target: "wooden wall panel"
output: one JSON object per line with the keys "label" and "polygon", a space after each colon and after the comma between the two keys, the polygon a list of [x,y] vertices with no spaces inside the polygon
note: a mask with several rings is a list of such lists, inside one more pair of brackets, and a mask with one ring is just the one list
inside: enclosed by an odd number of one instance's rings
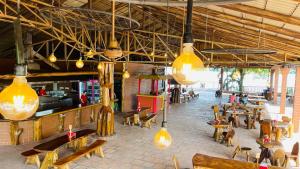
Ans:
{"label": "wooden wall panel", "polygon": [[1,122],[0,125],[0,145],[9,145],[11,144],[10,139],[10,132],[9,134],[10,128],[10,122]]}
{"label": "wooden wall panel", "polygon": [[42,117],[42,138],[46,138],[56,134],[58,133],[59,120],[58,115],[56,116],[48,116]]}
{"label": "wooden wall panel", "polygon": [[64,127],[65,132],[67,130],[69,130],[69,125],[70,125],[74,126],[72,127],[75,128],[75,122],[76,112],[79,110],[73,110],[65,114]]}
{"label": "wooden wall panel", "polygon": [[23,132],[20,136],[20,144],[24,144],[33,142],[34,132],[33,121],[31,120],[29,121],[20,121],[19,124],[19,128],[23,128]]}
{"label": "wooden wall panel", "polygon": [[93,108],[94,107],[84,107],[83,109],[82,107],[81,116],[81,124],[82,126],[87,125],[90,123],[90,118],[91,112]]}
{"label": "wooden wall panel", "polygon": [[[137,105],[137,99],[136,95],[138,91],[138,75],[141,74],[151,74],[154,66],[152,65],[147,64],[143,64],[129,63],[128,66],[128,72],[129,72],[131,76],[128,79],[124,80],[125,90],[123,94],[124,98],[124,104],[123,102],[125,112],[128,111],[135,109],[136,109]],[[145,94],[149,94],[151,90],[151,80],[142,80],[141,87],[141,93]]]}

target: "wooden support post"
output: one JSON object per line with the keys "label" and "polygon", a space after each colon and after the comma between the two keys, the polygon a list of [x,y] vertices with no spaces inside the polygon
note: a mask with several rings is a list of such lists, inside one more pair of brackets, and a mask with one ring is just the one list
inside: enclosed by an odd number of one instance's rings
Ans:
{"label": "wooden support post", "polygon": [[285,67],[281,69],[282,73],[282,78],[281,93],[280,111],[281,114],[285,114],[286,100],[287,84],[287,77],[289,73],[289,68]]}
{"label": "wooden support post", "polygon": [[220,71],[220,82],[219,80],[220,87],[220,91],[223,91],[223,82],[224,72],[224,68],[222,67]]}
{"label": "wooden support post", "polygon": [[271,69],[270,72],[270,87],[271,91],[273,91],[273,87],[274,87],[273,83],[274,79],[274,71],[275,73],[274,69]]}
{"label": "wooden support post", "polygon": [[39,118],[33,121],[34,131],[34,136],[33,140],[36,141],[38,141],[42,139],[42,127],[41,118]]}
{"label": "wooden support post", "polygon": [[113,83],[114,78],[113,77],[114,71],[114,67],[112,62],[105,62],[107,63],[103,63],[103,69],[99,71],[99,77],[102,90],[102,105],[103,105],[98,114],[97,125],[97,134],[100,136],[109,136],[114,134],[115,133],[114,124],[114,112],[112,106],[113,106],[112,102],[114,102],[114,94],[113,87],[114,81]]}
{"label": "wooden support post", "polygon": [[274,104],[277,104],[278,96],[278,80],[279,76],[278,78],[279,74],[279,71],[277,67],[275,70],[275,75],[274,90],[274,99],[273,97],[274,101]]}
{"label": "wooden support post", "polygon": [[21,133],[22,135],[23,129],[18,127],[20,126],[19,125],[17,121],[11,121],[10,124],[10,133],[11,145],[19,145],[19,140]]}
{"label": "wooden support post", "polygon": [[293,117],[292,117],[294,132],[297,133],[300,131],[300,67],[296,67],[296,71],[295,84],[294,101],[293,108]]}

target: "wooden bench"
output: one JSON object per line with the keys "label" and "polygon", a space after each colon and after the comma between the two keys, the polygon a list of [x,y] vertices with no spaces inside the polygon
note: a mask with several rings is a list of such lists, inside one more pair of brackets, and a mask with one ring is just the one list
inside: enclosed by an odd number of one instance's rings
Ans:
{"label": "wooden bench", "polygon": [[104,140],[96,140],[95,142],[88,146],[70,155],[59,160],[55,163],[54,162],[54,167],[56,167],[59,169],[69,169],[69,163],[74,161],[78,159],[83,156],[85,156],[89,158],[91,152],[95,152],[95,154],[103,158],[104,156],[103,150],[102,149],[102,145],[107,142]]}
{"label": "wooden bench", "polygon": [[130,118],[131,120],[134,116],[134,113],[132,112],[128,113],[124,113],[123,117],[124,121],[123,119],[123,124],[125,125],[128,124],[126,125],[131,125],[131,122]]}
{"label": "wooden bench", "polygon": [[141,126],[141,127],[145,127],[144,126],[148,128],[151,128],[151,122],[152,122],[156,123],[156,119],[157,115],[155,114],[151,114],[147,116],[140,119],[142,123]]}
{"label": "wooden bench", "polygon": [[21,155],[25,157],[26,159],[25,164],[33,164],[37,165],[38,169],[40,166],[40,160],[38,155],[41,153],[32,149],[21,153]]}

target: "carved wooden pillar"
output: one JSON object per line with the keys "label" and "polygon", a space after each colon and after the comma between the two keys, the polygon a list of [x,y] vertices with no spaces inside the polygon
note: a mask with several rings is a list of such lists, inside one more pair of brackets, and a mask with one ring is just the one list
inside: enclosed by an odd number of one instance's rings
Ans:
{"label": "carved wooden pillar", "polygon": [[19,145],[19,140],[21,133],[22,135],[23,129],[24,128],[19,128],[19,125],[17,121],[11,121],[10,124],[10,133],[11,145]]}
{"label": "carved wooden pillar", "polygon": [[287,84],[287,77],[289,72],[289,68],[285,67],[281,69],[282,74],[282,78],[281,93],[280,111],[281,114],[285,114],[286,100]]}
{"label": "carved wooden pillar", "polygon": [[112,107],[114,102],[114,90],[113,86],[114,82],[114,63],[110,62],[104,62],[103,65],[103,69],[99,70],[99,81],[101,85],[102,91],[102,109],[101,107],[99,114],[98,112],[97,127],[97,134],[100,136],[109,136],[113,134],[114,134],[115,130],[114,129],[114,112]]}

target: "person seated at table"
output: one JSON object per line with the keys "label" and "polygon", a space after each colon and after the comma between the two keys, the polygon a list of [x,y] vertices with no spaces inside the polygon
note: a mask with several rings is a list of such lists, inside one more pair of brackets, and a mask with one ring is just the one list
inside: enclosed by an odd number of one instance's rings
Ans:
{"label": "person seated at table", "polygon": [[236,119],[232,113],[228,118],[228,123],[230,123],[234,126],[233,127],[237,128],[238,127]]}
{"label": "person seated at table", "polygon": [[246,105],[248,101],[248,97],[249,96],[245,95],[241,97],[240,96],[239,101],[240,103]]}
{"label": "person seated at table", "polygon": [[236,97],[235,93],[232,93],[232,95],[230,95],[229,99],[229,103],[235,103],[236,101]]}
{"label": "person seated at table", "polygon": [[262,151],[261,151],[258,163],[260,164],[263,160],[265,160],[269,159],[272,164],[271,157],[272,157],[272,153],[270,149],[266,148],[262,148]]}

